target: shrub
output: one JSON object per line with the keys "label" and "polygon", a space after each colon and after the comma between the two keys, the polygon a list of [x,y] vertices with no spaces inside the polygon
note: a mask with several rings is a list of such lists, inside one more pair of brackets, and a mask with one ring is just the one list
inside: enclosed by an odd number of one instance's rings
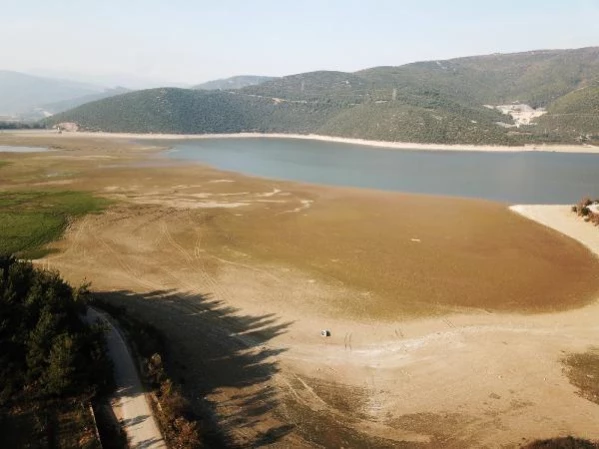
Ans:
{"label": "shrub", "polygon": [[570,209],[579,216],[586,217],[592,217],[593,214],[589,207],[596,202],[587,197],[585,197]]}
{"label": "shrub", "polygon": [[525,449],[595,449],[599,448],[599,444],[590,441],[568,436],[568,437],[549,439],[536,441],[526,446]]}

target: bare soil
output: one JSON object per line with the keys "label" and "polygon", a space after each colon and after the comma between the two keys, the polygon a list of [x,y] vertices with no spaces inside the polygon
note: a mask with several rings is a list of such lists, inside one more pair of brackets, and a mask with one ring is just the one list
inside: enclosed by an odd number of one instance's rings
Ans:
{"label": "bare soil", "polygon": [[[251,178],[195,165],[158,165],[150,158],[157,150],[123,141],[50,137],[45,138],[57,151],[42,154],[1,156],[12,163],[0,168],[0,188],[82,188],[116,201],[105,213],[73,222],[63,239],[52,246],[58,251],[38,262],[57,269],[71,282],[92,281],[94,290],[161,329],[168,338],[171,369],[175,369],[197,411],[211,416],[228,441],[241,446],[308,447],[515,447],[535,439],[570,435],[599,439],[599,406],[579,395],[563,369],[562,360],[595,344],[599,289],[599,261],[583,244],[512,212],[505,205],[487,202],[305,185]],[[0,144],[32,144],[32,137],[3,134]],[[321,328],[331,330],[330,338],[319,337]]]}

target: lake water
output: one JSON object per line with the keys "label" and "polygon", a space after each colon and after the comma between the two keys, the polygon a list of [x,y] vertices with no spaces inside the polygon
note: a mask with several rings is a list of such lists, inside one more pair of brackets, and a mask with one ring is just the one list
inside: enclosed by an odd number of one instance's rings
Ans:
{"label": "lake water", "polygon": [[279,138],[228,138],[224,139],[203,139],[179,141],[156,141],[161,145],[167,145],[173,149],[166,152],[169,158],[201,162],[222,169],[270,178],[340,186],[351,186],[405,192],[480,198],[511,203],[540,203],[557,204],[574,203],[584,196],[599,197],[599,155],[589,154],[530,152],[506,153],[393,150],[341,143]]}
{"label": "lake water", "polygon": [[17,153],[26,153],[41,152],[48,151],[48,149],[43,147],[36,147],[14,146],[10,146],[0,145],[0,153],[6,152]]}

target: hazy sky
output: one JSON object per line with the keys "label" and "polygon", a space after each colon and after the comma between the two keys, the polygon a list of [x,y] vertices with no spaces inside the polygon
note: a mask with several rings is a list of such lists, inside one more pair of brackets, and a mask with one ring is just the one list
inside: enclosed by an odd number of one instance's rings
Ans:
{"label": "hazy sky", "polygon": [[0,68],[21,71],[36,69],[89,74],[127,74],[176,82],[197,83],[211,79],[241,74],[282,75],[321,69],[352,71],[379,65],[398,65],[409,62],[497,52],[508,52],[547,48],[570,48],[599,45],[599,0],[460,0],[299,0],[96,0],[10,0],[3,2],[0,20]]}

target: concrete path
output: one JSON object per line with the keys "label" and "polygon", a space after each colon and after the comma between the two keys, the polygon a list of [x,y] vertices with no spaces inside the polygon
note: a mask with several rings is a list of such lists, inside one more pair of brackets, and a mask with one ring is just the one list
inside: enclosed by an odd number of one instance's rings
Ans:
{"label": "concrete path", "polygon": [[120,420],[124,428],[131,449],[166,449],[167,447],[152,414],[152,410],[147,400],[133,359],[123,337],[113,322],[104,314],[89,306],[86,318],[89,323],[99,320],[107,327],[106,337],[108,353],[114,364],[114,373],[116,388],[111,404],[116,417]]}

